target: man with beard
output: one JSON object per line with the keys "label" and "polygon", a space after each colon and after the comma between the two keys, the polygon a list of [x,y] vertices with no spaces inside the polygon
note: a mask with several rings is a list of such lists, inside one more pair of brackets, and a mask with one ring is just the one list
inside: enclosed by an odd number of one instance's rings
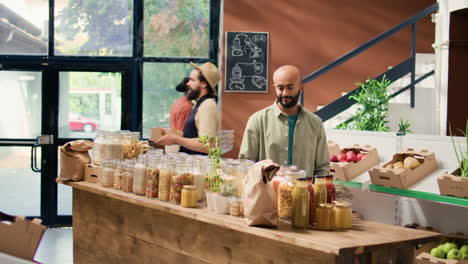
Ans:
{"label": "man with beard", "polygon": [[255,161],[270,159],[281,165],[295,165],[302,170],[306,170],[307,176],[320,175],[325,175],[329,173],[329,157],[326,137],[322,122],[320,118],[306,109],[298,103],[300,95],[303,90],[302,75],[300,71],[297,67],[290,65],[286,65],[281,67],[274,72],[273,77],[274,86],[276,93],[276,100],[274,104],[255,113],[249,119],[244,134],[239,154],[239,158],[244,159],[249,159]]}
{"label": "man with beard", "polygon": [[159,145],[181,145],[180,152],[184,152],[190,154],[206,154],[208,151],[204,144],[199,142],[199,136],[218,136],[220,128],[220,123],[218,109],[216,101],[216,86],[220,79],[220,74],[216,66],[209,61],[200,66],[190,63],[194,69],[190,74],[187,84],[188,89],[187,100],[196,100],[197,103],[190,113],[185,123],[183,131],[183,137],[173,133],[169,130],[164,130],[164,135],[158,140],[154,142]]}
{"label": "man with beard", "polygon": [[193,103],[187,99],[187,94],[189,90],[187,84],[190,79],[189,77],[185,77],[176,87],[176,91],[185,93],[171,106],[170,112],[169,125],[171,129],[175,129],[181,131],[184,129],[185,122],[193,108]]}

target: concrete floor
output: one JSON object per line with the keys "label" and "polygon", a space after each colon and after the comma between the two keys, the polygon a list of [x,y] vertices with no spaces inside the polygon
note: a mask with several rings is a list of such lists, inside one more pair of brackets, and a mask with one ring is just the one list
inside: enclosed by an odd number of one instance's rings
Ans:
{"label": "concrete floor", "polygon": [[38,249],[35,255],[34,260],[40,263],[47,264],[73,264],[73,232],[72,228],[48,228],[43,236]]}

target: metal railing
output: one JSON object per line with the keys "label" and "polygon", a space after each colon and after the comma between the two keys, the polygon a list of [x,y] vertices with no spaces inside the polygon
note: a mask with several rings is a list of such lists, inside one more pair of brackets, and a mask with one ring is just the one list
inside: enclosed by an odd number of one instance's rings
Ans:
{"label": "metal railing", "polygon": [[[405,75],[411,72],[411,80],[409,85],[392,94],[392,98],[409,89],[410,91],[410,106],[413,108],[415,104],[415,85],[434,73],[434,71],[425,74],[416,81],[415,74],[416,46],[416,23],[425,17],[438,10],[438,3],[433,4],[412,17],[395,26],[347,53],[337,59],[314,72],[308,75],[303,79],[303,83],[307,83],[314,80],[370,48],[382,41],[390,37],[411,25],[412,32],[411,57],[403,61],[398,65],[383,73],[375,78],[373,79],[380,79],[385,75],[392,83]],[[322,120],[324,122],[330,119],[344,111],[357,102],[354,99],[348,98],[352,95],[358,93],[363,89],[359,87],[334,101],[315,112]],[[351,122],[349,120],[345,122]]]}

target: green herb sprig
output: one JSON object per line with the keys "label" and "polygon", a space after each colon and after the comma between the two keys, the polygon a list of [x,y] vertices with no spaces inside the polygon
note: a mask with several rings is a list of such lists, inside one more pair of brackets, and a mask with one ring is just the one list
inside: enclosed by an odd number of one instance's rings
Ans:
{"label": "green herb sprig", "polygon": [[211,162],[211,169],[209,175],[205,179],[205,185],[207,190],[213,192],[220,192],[220,187],[222,183],[222,179],[218,172],[221,167],[221,150],[218,146],[220,142],[220,138],[218,137],[202,136],[199,138],[199,142],[204,143],[204,147],[208,149],[208,156]]}

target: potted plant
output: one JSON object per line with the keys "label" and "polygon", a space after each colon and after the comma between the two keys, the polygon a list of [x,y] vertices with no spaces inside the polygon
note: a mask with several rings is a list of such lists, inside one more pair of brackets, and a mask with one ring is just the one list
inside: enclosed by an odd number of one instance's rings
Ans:
{"label": "potted plant", "polygon": [[222,182],[221,175],[221,150],[218,146],[220,141],[219,137],[202,136],[199,138],[199,142],[204,143],[204,147],[208,148],[208,157],[210,158],[211,164],[210,172],[208,174],[205,178],[205,186],[207,205],[208,210],[214,210],[215,200],[214,202],[215,197],[220,191],[220,186]]}
{"label": "potted plant", "polygon": [[460,171],[460,175],[456,175],[462,177],[468,177],[468,120],[467,120],[465,132],[464,132],[460,130],[461,133],[465,136],[466,142],[466,148],[465,153],[462,149],[460,145],[456,146],[452,135],[451,135],[453,146],[459,166]]}

